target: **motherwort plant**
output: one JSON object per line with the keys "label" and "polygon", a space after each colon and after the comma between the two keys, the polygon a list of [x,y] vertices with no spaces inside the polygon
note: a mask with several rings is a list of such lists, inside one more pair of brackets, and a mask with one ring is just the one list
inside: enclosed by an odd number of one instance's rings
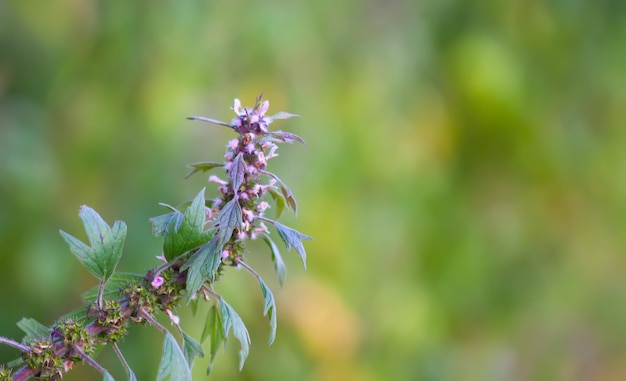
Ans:
{"label": "motherwort plant", "polygon": [[[21,352],[21,357],[0,367],[0,380],[22,381],[31,379],[56,380],[71,370],[75,363],[86,362],[102,374],[104,381],[114,380],[111,374],[95,360],[94,355],[100,347],[110,344],[125,369],[129,380],[137,380],[117,343],[124,338],[129,324],[150,324],[164,335],[163,351],[158,370],[157,381],[161,381],[169,375],[171,380],[191,380],[191,368],[195,358],[204,356],[201,343],[209,338],[211,365],[220,347],[226,342],[231,330],[241,346],[239,353],[239,368],[243,366],[249,350],[250,338],[243,321],[230,305],[214,290],[214,284],[222,278],[224,267],[233,266],[245,269],[258,280],[264,300],[264,314],[269,318],[271,330],[269,342],[273,342],[276,331],[276,307],[273,294],[259,274],[246,261],[245,241],[259,239],[267,243],[281,284],[285,280],[286,268],[271,232],[272,227],[289,251],[293,246],[305,264],[306,256],[303,241],[311,238],[266,216],[272,199],[277,219],[286,207],[297,213],[296,201],[290,189],[273,173],[267,170],[268,161],[277,156],[278,143],[304,142],[299,136],[288,132],[269,130],[270,125],[274,120],[298,117],[284,111],[267,117],[269,103],[259,96],[252,108],[243,107],[237,98],[234,103],[235,118],[229,123],[198,116],[188,118],[229,127],[239,135],[227,143],[224,161],[195,162],[189,175],[222,169],[225,176],[210,175],[208,181],[217,185],[218,198],[206,200],[204,189],[181,210],[166,204],[167,213],[150,219],[154,236],[163,238],[163,252],[158,257],[162,264],[143,275],[116,272],[116,266],[121,256],[126,234],[126,223],[117,220],[111,227],[91,208],[82,205],[79,212],[88,237],[88,244],[61,230],[62,235],[74,255],[99,281],[99,285],[84,294],[85,306],[60,318],[51,326],[46,326],[33,319],[22,319],[17,325],[26,333],[21,343],[1,336],[0,343],[14,347]],[[200,301],[211,303],[201,337],[196,340],[183,331],[175,311],[180,304],[190,304],[194,312]],[[166,314],[175,328],[173,333],[157,321],[156,315],[160,310]]]}

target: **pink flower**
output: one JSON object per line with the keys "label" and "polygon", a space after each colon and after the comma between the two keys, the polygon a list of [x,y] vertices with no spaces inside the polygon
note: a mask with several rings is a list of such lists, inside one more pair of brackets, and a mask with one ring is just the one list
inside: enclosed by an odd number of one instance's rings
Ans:
{"label": "pink flower", "polygon": [[164,253],[161,253],[161,255],[155,257],[158,259],[166,263],[168,262],[166,258],[165,257]]}
{"label": "pink flower", "polygon": [[159,289],[164,282],[164,281],[163,277],[159,276],[155,276],[152,281],[151,284],[151,286],[155,289]]}
{"label": "pink flower", "polygon": [[269,108],[269,100],[265,100],[265,101],[261,103],[260,109],[258,111],[259,114],[262,118],[268,110]]}
{"label": "pink flower", "polygon": [[227,147],[233,150],[234,150],[238,147],[239,143],[238,139],[233,139],[229,141]]}
{"label": "pink flower", "polygon": [[268,159],[278,156],[278,155],[276,152],[278,146],[272,143],[270,143],[264,146],[264,149],[268,147],[268,145],[270,150],[265,157]]}
{"label": "pink flower", "polygon": [[259,212],[263,212],[268,208],[270,207],[269,203],[265,201],[262,201],[257,207],[257,210],[258,208]]}
{"label": "pink flower", "polygon": [[175,325],[179,325],[180,321],[180,318],[176,315],[174,315],[170,309],[166,309],[165,311],[166,313],[169,317],[171,321],[171,323]]}
{"label": "pink flower", "polygon": [[229,257],[230,256],[230,252],[227,250],[223,250],[221,256],[222,259],[225,259]]}
{"label": "pink flower", "polygon": [[254,218],[254,212],[253,212],[250,210],[243,208],[242,209],[242,210],[244,217],[247,221],[252,222]]}
{"label": "pink flower", "polygon": [[259,163],[264,164],[268,163],[267,162],[266,158],[263,152],[262,151],[258,151],[257,154],[257,158]]}
{"label": "pink flower", "polygon": [[237,116],[241,116],[246,115],[246,111],[244,107],[243,108],[239,99],[235,98],[234,100],[234,104],[232,108],[232,109],[235,113]]}
{"label": "pink flower", "polygon": [[210,182],[212,182],[224,186],[228,184],[229,183],[225,181],[214,175],[211,175],[208,180]]}

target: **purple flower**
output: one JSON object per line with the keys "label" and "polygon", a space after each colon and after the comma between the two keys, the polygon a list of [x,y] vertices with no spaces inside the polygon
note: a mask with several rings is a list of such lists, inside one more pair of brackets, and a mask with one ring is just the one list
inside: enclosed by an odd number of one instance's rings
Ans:
{"label": "purple flower", "polygon": [[155,276],[151,283],[151,286],[155,289],[159,289],[164,282],[164,281],[163,277],[159,276]]}

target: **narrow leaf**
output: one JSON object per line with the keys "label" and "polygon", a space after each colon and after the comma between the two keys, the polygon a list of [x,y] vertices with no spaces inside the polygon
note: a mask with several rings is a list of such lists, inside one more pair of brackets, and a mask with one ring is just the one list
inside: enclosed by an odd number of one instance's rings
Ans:
{"label": "narrow leaf", "polygon": [[273,188],[269,188],[268,190],[271,196],[274,200],[276,204],[276,213],[275,217],[276,219],[280,218],[281,215],[286,203],[283,195],[279,193],[274,189]]}
{"label": "narrow leaf", "polygon": [[302,138],[295,134],[288,132],[278,131],[274,131],[270,133],[271,137],[281,142],[283,142],[291,144],[295,141],[296,141],[306,146],[305,142]]}
{"label": "narrow leaf", "polygon": [[79,217],[82,219],[97,262],[103,273],[101,280],[106,281],[113,273],[121,256],[127,229],[126,224],[121,221],[115,221],[113,227],[109,227],[96,211],[87,206],[82,206],[79,212]]}
{"label": "narrow leaf", "polygon": [[16,324],[30,339],[38,339],[47,337],[51,334],[52,330],[48,327],[42,324],[36,320],[32,318],[23,318]]}
{"label": "narrow leaf", "polygon": [[82,206],[79,212],[79,215],[83,222],[91,247],[65,232],[61,230],[61,234],[79,261],[95,276],[99,279],[105,281],[112,275],[122,254],[122,250],[126,234],[126,226],[124,222],[116,221],[111,229],[96,211],[86,206]]}
{"label": "narrow leaf", "polygon": [[58,319],[59,321],[63,320],[72,319],[75,321],[80,322],[84,322],[91,319],[92,318],[88,318],[87,314],[89,309],[89,306],[83,306],[81,307],[76,309],[62,316]]}
{"label": "narrow leaf", "polygon": [[110,374],[108,371],[104,371],[103,380],[104,381],[115,381],[115,380]]}
{"label": "narrow leaf", "polygon": [[191,371],[181,349],[175,339],[170,332],[166,332],[164,340],[162,356],[159,366],[157,376],[157,381],[163,381],[170,374],[170,381],[192,381]]}
{"label": "narrow leaf", "polygon": [[233,160],[232,165],[228,173],[231,180],[233,189],[236,195],[237,194],[241,185],[243,182],[245,174],[245,170],[246,164],[243,158],[243,153],[240,152]]}
{"label": "narrow leaf", "polygon": [[193,363],[196,357],[204,357],[204,353],[202,348],[200,344],[191,337],[185,332],[181,330],[181,332],[183,339],[183,353],[187,362],[188,366],[190,369],[193,367]]}
{"label": "narrow leaf", "polygon": [[308,236],[297,231],[293,229],[274,221],[274,225],[279,235],[285,244],[286,247],[289,251],[293,246],[302,259],[304,268],[306,269],[306,252],[303,245],[302,240],[312,240],[312,237]]}
{"label": "narrow leaf", "polygon": [[279,251],[277,246],[273,240],[268,236],[264,234],[263,239],[267,244],[270,248],[272,256],[272,259],[274,263],[276,272],[277,272],[279,278],[279,282],[281,286],[283,285],[285,280],[287,271],[286,266]]}
{"label": "narrow leaf", "polygon": [[103,279],[103,274],[101,269],[98,265],[97,259],[94,254],[92,249],[81,241],[69,234],[61,230],[60,233],[69,246],[70,250],[74,254],[84,267],[99,279]]}
{"label": "narrow leaf", "polygon": [[237,198],[237,196],[224,205],[224,206],[217,217],[216,222],[219,225],[218,238],[219,247],[222,247],[230,239],[235,228],[241,227],[242,217],[242,210]]}
{"label": "narrow leaf", "polygon": [[202,162],[192,163],[188,165],[193,169],[185,176],[185,179],[189,178],[189,177],[198,172],[206,172],[211,170],[215,168],[223,167],[225,163],[221,162],[218,162],[211,161],[207,162]]}
{"label": "narrow leaf", "polygon": [[297,203],[293,194],[287,186],[279,177],[274,174],[270,172],[265,171],[261,171],[262,174],[269,176],[276,180],[280,187],[282,193],[285,199],[288,206],[291,207],[294,212],[294,215],[297,215]]}
{"label": "narrow leaf", "polygon": [[178,256],[207,242],[212,238],[215,233],[214,229],[205,231],[206,212],[204,194],[203,188],[194,199],[191,205],[186,209],[182,219],[178,227],[178,220],[173,218],[168,225],[164,238],[164,243],[163,248],[166,259],[171,260]]}
{"label": "narrow leaf", "polygon": [[156,237],[161,237],[165,235],[168,227],[173,220],[175,221],[172,226],[177,230],[182,222],[183,214],[176,210],[175,211],[162,215],[150,218],[149,220],[152,225],[152,234]]}
{"label": "narrow leaf", "polygon": [[215,278],[215,274],[221,262],[221,249],[218,245],[218,240],[214,237],[210,242],[203,245],[200,248],[183,266],[183,270],[188,269],[186,289],[187,291],[187,302],[191,301],[191,299],[196,293],[207,279],[213,281]]}
{"label": "narrow leaf", "polygon": [[249,334],[242,320],[232,307],[225,302],[223,298],[220,298],[220,307],[224,331],[224,335],[227,339],[231,326],[232,327],[235,338],[240,342],[241,346],[239,353],[239,370],[242,369],[249,352],[250,339]]}
{"label": "narrow leaf", "polygon": [[210,359],[210,363],[207,369],[207,376],[211,372],[213,364],[220,347],[225,343],[226,339],[224,332],[220,310],[214,305],[212,305],[208,312],[203,331],[201,335],[201,342],[204,342],[209,335],[211,337],[210,344],[211,344]]}
{"label": "narrow leaf", "polygon": [[258,277],[259,282],[261,287],[264,298],[264,316],[268,316],[270,321],[270,326],[271,330],[268,341],[270,345],[274,342],[276,334],[277,325],[276,312],[276,305],[274,297],[271,291],[261,277]]}

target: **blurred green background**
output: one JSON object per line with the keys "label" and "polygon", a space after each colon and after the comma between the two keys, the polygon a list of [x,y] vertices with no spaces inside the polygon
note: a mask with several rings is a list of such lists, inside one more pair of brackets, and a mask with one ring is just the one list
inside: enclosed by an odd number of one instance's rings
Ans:
{"label": "blurred green background", "polygon": [[[58,229],[85,238],[77,209],[84,203],[98,210],[109,223],[121,219],[129,225],[125,254],[118,269],[142,273],[156,265],[161,242],[151,236],[148,218],[164,212],[157,202],[176,204],[192,198],[204,186],[213,191],[204,174],[183,182],[187,162],[220,159],[231,130],[184,120],[187,115],[203,115],[230,121],[232,100],[237,97],[248,106],[262,90],[271,103],[270,113],[284,110],[302,115],[301,119],[277,122],[272,127],[293,131],[306,139],[308,147],[283,145],[270,168],[292,188],[299,202],[299,218],[284,215],[284,223],[316,238],[306,244],[309,260],[305,273],[296,254],[282,249],[290,270],[285,287],[278,287],[267,247],[254,244],[248,258],[270,284],[277,298],[279,327],[275,344],[267,347],[268,323],[262,315],[262,296],[254,278],[232,269],[218,288],[246,322],[253,338],[250,356],[241,374],[237,370],[237,341],[230,341],[226,352],[218,356],[211,379],[282,380],[626,380],[626,48],[626,1],[374,1],[230,1],[142,2],[65,0],[53,2],[0,0],[0,335],[20,339],[15,322],[27,315],[47,324],[81,304],[80,294],[96,283],[66,248]],[[155,376],[163,339],[153,328],[135,327],[122,347],[141,381]],[[185,328],[199,337],[203,320],[180,308]],[[79,365],[65,380],[101,379],[94,370]],[[98,358],[121,380],[124,374],[108,348]],[[205,379],[206,358],[196,361],[195,379]],[[0,346],[1,362],[15,358],[16,350]]]}

